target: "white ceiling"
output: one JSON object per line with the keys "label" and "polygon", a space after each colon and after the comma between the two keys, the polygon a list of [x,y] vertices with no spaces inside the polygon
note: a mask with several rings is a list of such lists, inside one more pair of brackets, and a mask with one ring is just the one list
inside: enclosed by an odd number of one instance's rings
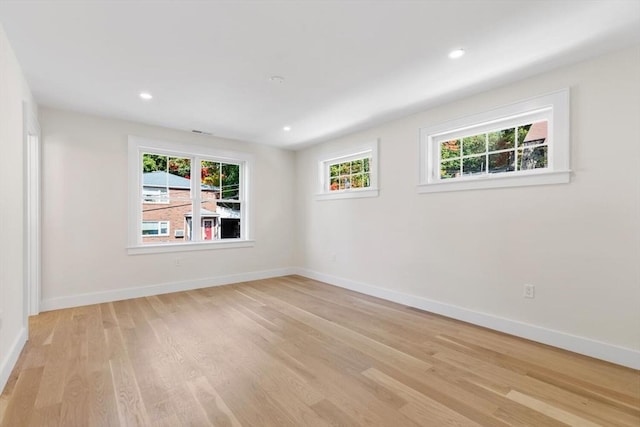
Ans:
{"label": "white ceiling", "polygon": [[[0,19],[39,104],[187,130],[197,129],[224,137],[294,148],[358,130],[444,102],[557,67],[640,42],[640,0],[631,0],[391,1],[14,1],[0,0]],[[448,59],[447,52],[461,46],[468,53],[459,60]],[[155,99],[144,102],[137,95],[148,90]],[[285,77],[284,84],[272,83],[269,78],[274,75]],[[293,129],[284,133],[285,124]]]}

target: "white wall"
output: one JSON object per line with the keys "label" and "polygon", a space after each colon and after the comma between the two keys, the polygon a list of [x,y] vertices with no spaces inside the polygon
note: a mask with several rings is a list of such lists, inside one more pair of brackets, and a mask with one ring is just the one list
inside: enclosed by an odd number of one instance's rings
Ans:
{"label": "white wall", "polygon": [[[41,107],[40,116],[43,138],[43,263],[42,278],[43,310],[201,286],[206,286],[286,273],[292,264],[294,225],[293,200],[295,153],[270,147],[199,135],[157,127]],[[252,237],[256,240],[255,247],[246,248],[138,255],[127,255],[127,135],[217,147],[221,149],[246,152],[254,155],[252,199],[253,219]],[[175,258],[181,258],[180,266],[175,266]]]}
{"label": "white wall", "polygon": [[0,158],[2,165],[0,169],[0,390],[2,390],[27,336],[27,315],[25,310],[24,265],[25,260],[24,251],[25,232],[24,227],[24,176],[25,172],[24,151],[23,102],[35,112],[36,108],[17,60],[3,30],[0,25]]}
{"label": "white wall", "polygon": [[[611,360],[640,367],[640,181],[638,177],[640,161],[640,48],[636,47],[474,96],[301,151],[297,154],[298,194],[297,199],[299,262],[309,276],[405,302]],[[571,87],[572,184],[417,195],[418,133],[420,127],[480,112],[566,87]],[[323,201],[315,201],[317,156],[374,138],[380,138],[380,194],[379,198]],[[536,299],[523,299],[524,283],[536,285]]]}

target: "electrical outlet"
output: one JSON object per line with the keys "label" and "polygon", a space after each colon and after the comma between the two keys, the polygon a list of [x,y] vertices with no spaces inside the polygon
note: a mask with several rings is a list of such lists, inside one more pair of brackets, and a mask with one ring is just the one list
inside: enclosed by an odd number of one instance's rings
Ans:
{"label": "electrical outlet", "polygon": [[531,299],[535,298],[535,287],[534,285],[526,284],[524,286],[524,295],[523,293],[524,298],[531,298]]}
{"label": "electrical outlet", "polygon": [[180,267],[181,266],[181,262],[182,262],[181,258],[175,258],[174,263],[174,264],[176,267]]}

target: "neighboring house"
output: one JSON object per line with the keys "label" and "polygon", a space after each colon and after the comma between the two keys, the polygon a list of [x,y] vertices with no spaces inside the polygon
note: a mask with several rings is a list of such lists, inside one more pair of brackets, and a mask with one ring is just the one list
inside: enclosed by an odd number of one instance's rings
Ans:
{"label": "neighboring house", "polygon": [[[161,171],[143,173],[143,218],[142,231],[144,243],[155,243],[190,240],[193,214],[190,196],[190,189],[191,181],[184,177]],[[216,201],[219,189],[213,186],[203,185],[201,189],[201,196],[203,200],[200,211],[202,236],[202,240],[214,240],[227,237],[228,232],[220,233],[220,216],[227,217],[225,212],[217,212]]]}

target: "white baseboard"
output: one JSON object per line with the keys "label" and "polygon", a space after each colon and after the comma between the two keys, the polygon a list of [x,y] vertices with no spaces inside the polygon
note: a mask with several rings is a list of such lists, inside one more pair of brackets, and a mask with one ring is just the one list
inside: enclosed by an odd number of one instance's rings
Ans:
{"label": "white baseboard", "polygon": [[618,346],[555,330],[544,328],[530,324],[468,309],[417,296],[407,294],[362,283],[301,268],[296,268],[295,272],[299,275],[362,293],[459,320],[527,339],[567,350],[635,369],[640,369],[640,351]]}
{"label": "white baseboard", "polygon": [[295,274],[295,269],[285,268],[227,275],[189,281],[164,283],[161,284],[87,293],[69,296],[44,299],[41,303],[41,311],[46,311],[122,300],[196,289],[215,286],[220,286],[234,283],[278,277],[293,274]]}
{"label": "white baseboard", "polygon": [[[74,307],[182,291],[296,274],[362,293],[488,328],[610,362],[635,369],[640,369],[640,351],[614,345],[575,335],[485,313],[417,296],[391,290],[302,268],[283,268],[272,270],[235,274],[191,281],[166,283],[162,284],[89,293],[43,300],[41,304],[42,311]],[[12,369],[26,339],[26,331],[22,331],[22,342],[16,341],[17,351],[14,362],[9,363]],[[3,362],[0,380],[0,386],[5,380],[5,360]],[[7,361],[14,354],[10,352]],[[6,374],[7,379],[11,369]]]}
{"label": "white baseboard", "polygon": [[27,340],[27,328],[22,327],[8,351],[4,359],[0,361],[0,394],[2,393],[12,371]]}

